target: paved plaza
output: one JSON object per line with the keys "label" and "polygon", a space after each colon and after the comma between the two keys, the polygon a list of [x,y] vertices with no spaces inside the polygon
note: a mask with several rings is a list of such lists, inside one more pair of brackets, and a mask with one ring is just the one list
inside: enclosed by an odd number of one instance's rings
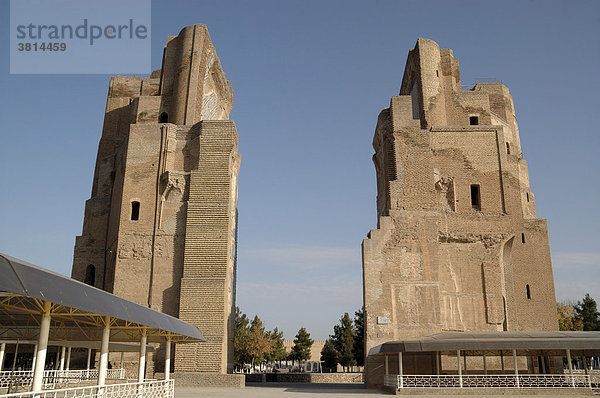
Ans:
{"label": "paved plaza", "polygon": [[[386,396],[391,395],[375,389],[367,389],[361,384],[322,384],[300,383],[270,383],[266,384],[249,384],[243,389],[226,388],[190,387],[176,387],[175,392],[175,398],[192,398],[201,397],[230,398],[235,397],[258,398],[283,397],[351,397],[355,398],[367,396]],[[434,397],[447,396],[464,397],[464,395],[418,395],[421,397]],[[537,397],[560,397],[565,395],[555,394],[557,395],[534,395]],[[522,397],[526,395],[510,395],[500,394],[497,396],[508,397]],[[485,395],[490,398],[493,395]]]}

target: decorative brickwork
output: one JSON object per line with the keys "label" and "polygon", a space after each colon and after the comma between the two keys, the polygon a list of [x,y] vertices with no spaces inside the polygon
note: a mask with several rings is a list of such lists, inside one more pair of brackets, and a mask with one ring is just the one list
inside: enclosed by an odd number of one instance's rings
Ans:
{"label": "decorative brickwork", "polygon": [[[93,281],[95,286],[149,307],[180,318],[197,326],[209,340],[205,343],[176,346],[174,364],[176,372],[201,372],[225,374],[232,369],[233,310],[235,298],[235,280],[237,180],[241,158],[237,151],[238,138],[234,122],[228,119],[233,100],[233,93],[204,25],[193,25],[183,29],[178,36],[169,37],[164,51],[162,67],[147,78],[115,76],[111,78],[102,135],[99,146],[91,198],[87,201],[82,235],[76,241],[72,278]],[[159,347],[155,356],[164,359],[164,347]],[[162,370],[162,363],[156,363],[157,370]],[[151,359],[148,367],[152,373],[153,364]]]}

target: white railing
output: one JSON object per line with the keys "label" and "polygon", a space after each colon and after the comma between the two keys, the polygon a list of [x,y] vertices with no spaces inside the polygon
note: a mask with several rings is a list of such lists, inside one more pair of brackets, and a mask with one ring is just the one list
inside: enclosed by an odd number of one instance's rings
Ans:
{"label": "white railing", "polygon": [[[89,370],[45,370],[43,377],[43,384],[45,388],[51,388],[58,384],[67,384],[78,383],[87,380],[94,380],[98,379],[99,372],[96,368]],[[32,384],[33,376],[33,371],[0,371],[0,388],[5,388],[9,389],[26,387]],[[125,379],[125,369],[108,369],[106,379],[121,380]]]}
{"label": "white railing", "polygon": [[4,388],[19,387],[30,385],[32,380],[33,372],[31,371],[0,371],[0,388]]}
{"label": "white railing", "polygon": [[40,392],[27,392],[4,395],[0,395],[0,398],[54,398],[58,397],[63,398],[174,398],[174,380],[162,380],[160,381],[154,381],[139,383],[132,383],[108,385],[101,387],[95,386],[70,388],[50,390],[44,390]]}
{"label": "white railing", "polygon": [[533,374],[513,375],[504,374],[500,375],[464,375],[460,376],[456,375],[385,375],[384,384],[397,389],[408,388],[513,388],[592,388],[596,386],[600,380],[596,377],[583,374],[556,374],[552,375],[548,374]]}

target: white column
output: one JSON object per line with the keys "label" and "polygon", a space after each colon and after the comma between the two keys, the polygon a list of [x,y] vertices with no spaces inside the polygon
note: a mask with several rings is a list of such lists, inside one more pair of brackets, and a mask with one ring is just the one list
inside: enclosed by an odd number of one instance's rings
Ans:
{"label": "white column", "polygon": [[61,349],[60,366],[59,368],[62,372],[64,369],[65,365],[66,347],[62,345]]}
{"label": "white column", "polygon": [[385,375],[388,375],[389,373],[388,357],[389,356],[385,355]]}
{"label": "white column", "polygon": [[440,375],[441,371],[441,361],[440,359],[441,355],[438,351],[436,354],[436,372],[438,376]]}
{"label": "white column", "polygon": [[15,353],[13,359],[12,367],[12,371],[13,371],[17,370],[15,369],[18,355],[19,345],[19,341],[18,339],[15,348]]}
{"label": "white column", "polygon": [[171,349],[171,337],[170,334],[167,338],[165,354],[165,380],[169,380],[170,379],[170,375]]}
{"label": "white column", "polygon": [[38,347],[37,343],[34,347],[33,355],[32,366],[32,371],[34,370],[35,366],[36,359]]}
{"label": "white column", "polygon": [[110,317],[105,315],[104,320],[104,327],[102,336],[101,351],[98,379],[98,386],[105,386],[106,373],[108,365],[109,344],[110,332]]}
{"label": "white column", "polygon": [[144,382],[145,372],[146,350],[147,339],[146,330],[145,326],[142,330],[142,335],[140,341],[139,361],[138,378],[138,382]]}
{"label": "white column", "polygon": [[518,367],[517,360],[516,351],[514,348],[512,351],[513,357],[513,361],[514,371],[516,382],[516,387],[519,388],[520,386],[518,374]]}
{"label": "white column", "polygon": [[484,351],[483,356],[483,365],[484,375],[487,375],[487,367],[486,354]]}
{"label": "white column", "polygon": [[586,376],[589,388],[592,389],[591,378],[590,372],[588,369],[588,368],[585,355],[585,351],[583,351],[583,358],[585,374]]}
{"label": "white column", "polygon": [[398,355],[398,372],[399,376],[400,388],[403,388],[403,356],[402,352],[399,352]]}
{"label": "white column", "polygon": [[69,370],[70,368],[71,355],[72,351],[72,347],[68,347],[67,351],[66,366],[66,370]]}
{"label": "white column", "polygon": [[459,380],[460,388],[463,388],[462,367],[461,369],[461,359],[460,350],[457,350],[457,361]]}
{"label": "white column", "polygon": [[568,366],[569,368],[569,372],[571,379],[571,383],[574,388],[575,386],[575,384],[573,374],[572,363],[570,349],[566,349]]}
{"label": "white column", "polygon": [[87,359],[86,370],[90,370],[91,354],[92,349],[90,348],[88,348],[87,353]]}
{"label": "white column", "polygon": [[0,346],[0,371],[2,371],[2,368],[4,360],[6,347],[6,343],[1,343]]}
{"label": "white column", "polygon": [[500,352],[501,366],[502,373],[504,373],[505,369],[504,359],[503,355],[503,351],[501,350]]}
{"label": "white column", "polygon": [[40,330],[37,348],[36,360],[34,366],[34,370],[32,386],[32,392],[37,392],[41,391],[42,387],[43,375],[46,358],[48,340],[50,327],[51,315],[51,303],[46,301],[43,304],[43,313],[40,325]]}
{"label": "white column", "polygon": [[54,368],[56,371],[59,367],[60,357],[60,351],[58,345],[57,348],[57,352],[55,360]]}
{"label": "white column", "polygon": [[120,355],[120,368],[123,369],[124,359],[124,352],[122,351]]}

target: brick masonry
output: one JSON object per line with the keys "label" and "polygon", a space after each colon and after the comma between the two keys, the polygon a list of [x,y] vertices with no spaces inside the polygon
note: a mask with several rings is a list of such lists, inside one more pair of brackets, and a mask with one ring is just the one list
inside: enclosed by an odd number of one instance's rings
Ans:
{"label": "brick masonry", "polygon": [[[476,84],[471,90],[462,90],[458,60],[450,49],[442,49],[432,40],[420,39],[408,55],[400,92],[379,115],[373,141],[377,186],[378,225],[363,242],[363,268],[366,350],[388,341],[409,339],[444,331],[557,330],[554,286],[546,220],[536,218],[534,196],[530,189],[527,164],[523,157],[512,98],[507,88],[501,83]],[[380,385],[383,380],[383,358],[368,357],[366,364],[367,384]],[[432,360],[426,358],[403,366],[406,372],[431,372]]]}
{"label": "brick masonry", "polygon": [[[237,150],[238,138],[234,122],[229,120],[234,94],[204,24],[185,27],[177,36],[169,37],[164,49],[162,67],[146,77],[113,76],[110,81],[103,128],[98,150],[91,197],[86,203],[82,235],[76,238],[72,277],[196,325],[209,341],[204,343],[180,344],[173,350],[175,371],[183,375],[193,372],[222,375],[232,371],[233,313],[235,298],[236,236],[237,220],[237,179],[241,159]],[[148,376],[163,369],[164,345],[156,348],[148,363]]]}

